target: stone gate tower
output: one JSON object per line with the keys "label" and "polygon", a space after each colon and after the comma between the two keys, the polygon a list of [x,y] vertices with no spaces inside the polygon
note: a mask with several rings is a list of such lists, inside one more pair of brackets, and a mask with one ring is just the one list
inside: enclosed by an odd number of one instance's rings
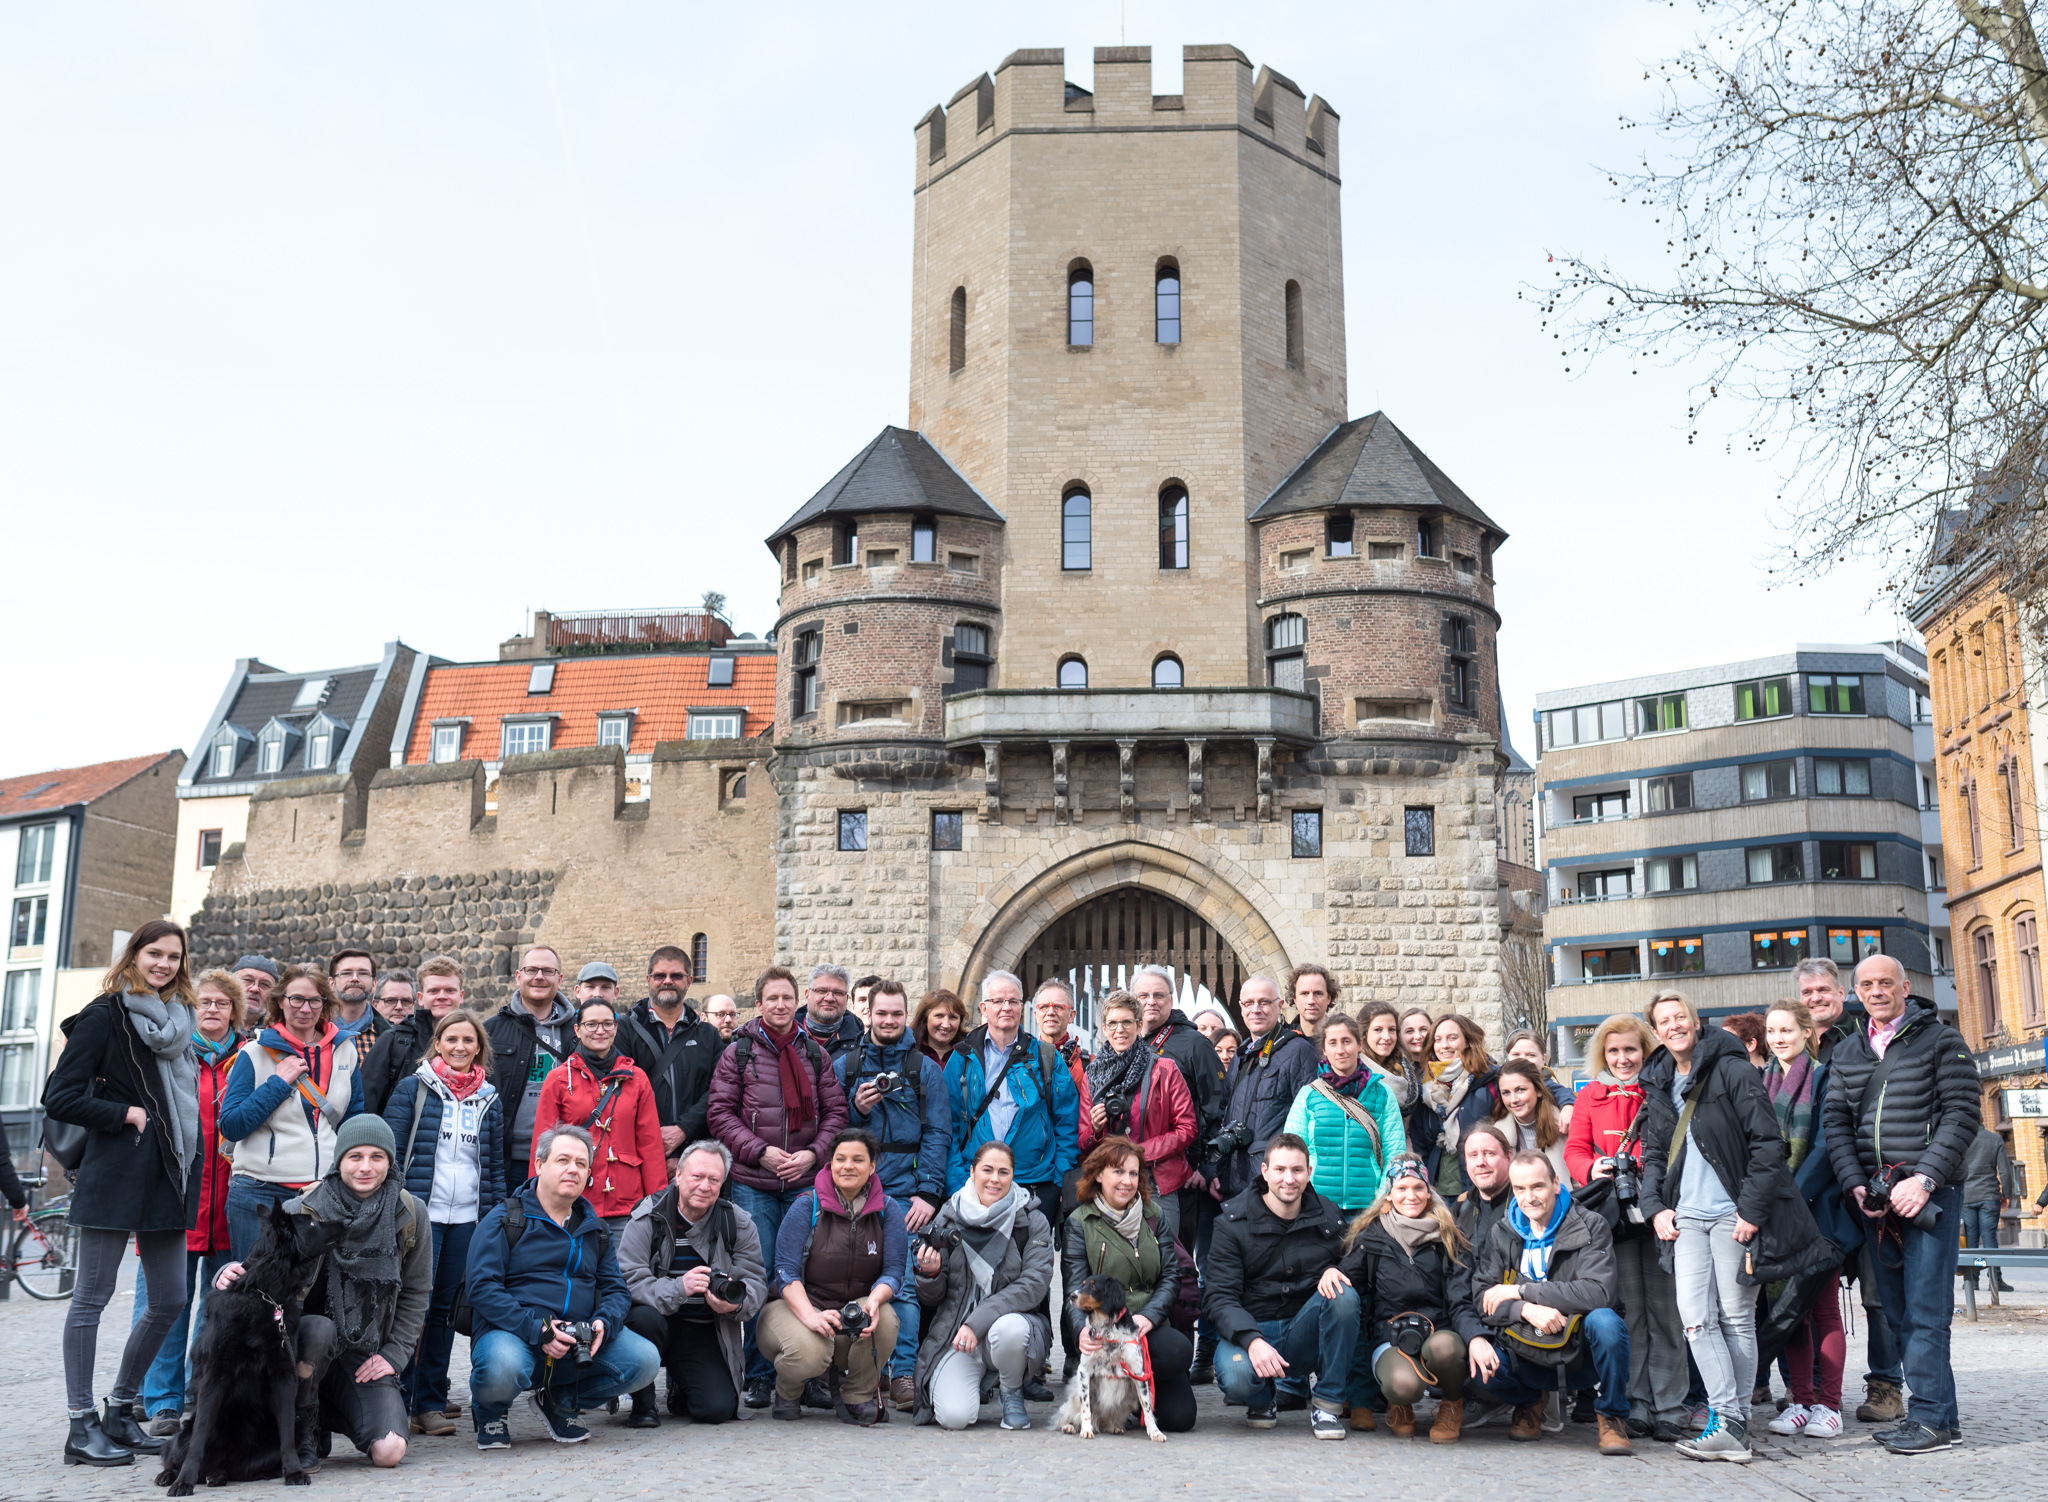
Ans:
{"label": "stone gate tower", "polygon": [[1336,110],[1228,45],[1186,48],[1182,95],[1153,94],[1149,48],[1097,49],[1094,94],[1065,81],[1060,50],[1020,50],[917,122],[909,426],[886,429],[769,539],[783,578],[777,634],[778,959],[802,965],[830,958],[925,985],[970,986],[992,967],[1078,978],[1085,994],[1115,981],[1118,967],[1154,959],[1231,998],[1244,975],[1315,960],[1336,971],[1348,994],[1497,1017],[1499,916],[1493,858],[1501,715],[1494,666],[1493,553],[1506,535],[1381,413],[1348,421]]}

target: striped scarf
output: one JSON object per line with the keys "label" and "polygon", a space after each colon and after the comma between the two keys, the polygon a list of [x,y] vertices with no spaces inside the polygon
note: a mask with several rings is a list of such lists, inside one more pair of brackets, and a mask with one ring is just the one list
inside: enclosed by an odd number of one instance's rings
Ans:
{"label": "striped scarf", "polygon": [[1801,1053],[1789,1068],[1775,1058],[1765,1076],[1766,1088],[1782,1134],[1787,1144],[1787,1167],[1796,1172],[1812,1145],[1814,1136],[1814,1096],[1818,1073],[1811,1053]]}

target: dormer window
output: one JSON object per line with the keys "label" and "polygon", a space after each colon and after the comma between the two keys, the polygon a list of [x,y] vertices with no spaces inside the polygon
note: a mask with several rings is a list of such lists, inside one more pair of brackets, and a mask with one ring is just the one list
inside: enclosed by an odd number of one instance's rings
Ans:
{"label": "dormer window", "polygon": [[460,759],[465,724],[458,722],[434,725],[430,745],[430,762],[437,764],[452,763]]}
{"label": "dormer window", "polygon": [[250,738],[246,732],[230,724],[224,724],[214,737],[210,750],[210,776],[220,779],[232,777],[239,762],[244,745]]}
{"label": "dormer window", "polygon": [[598,720],[597,744],[601,747],[616,746],[623,750],[629,749],[632,721],[630,715],[601,715]]}
{"label": "dormer window", "polygon": [[338,721],[323,713],[311,721],[306,731],[307,746],[305,765],[308,770],[325,769],[335,761],[346,735],[346,728]]}
{"label": "dormer window", "polygon": [[257,771],[259,775],[274,775],[281,772],[292,748],[292,743],[300,737],[301,731],[279,719],[273,717],[257,735]]}

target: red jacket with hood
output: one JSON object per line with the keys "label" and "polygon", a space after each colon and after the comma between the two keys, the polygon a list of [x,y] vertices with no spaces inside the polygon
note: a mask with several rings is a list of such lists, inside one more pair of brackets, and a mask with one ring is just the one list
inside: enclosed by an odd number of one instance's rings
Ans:
{"label": "red jacket with hood", "polygon": [[600,1117],[588,1126],[596,1145],[592,1174],[583,1196],[602,1218],[628,1215],[644,1196],[661,1193],[666,1187],[666,1163],[653,1089],[645,1074],[622,1053],[613,1052],[611,1066],[601,1080],[579,1050],[548,1074],[543,1083],[534,1120],[534,1149],[547,1129],[561,1123],[585,1126],[612,1085],[618,1085]]}

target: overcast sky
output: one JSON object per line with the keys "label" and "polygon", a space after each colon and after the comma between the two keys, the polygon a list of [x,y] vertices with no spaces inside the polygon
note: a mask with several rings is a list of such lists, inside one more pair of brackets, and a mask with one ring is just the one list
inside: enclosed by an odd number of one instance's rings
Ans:
{"label": "overcast sky", "polygon": [[0,776],[193,744],[238,655],[297,670],[375,661],[390,637],[454,660],[490,657],[535,607],[674,606],[723,590],[739,630],[771,625],[776,575],[761,540],[884,424],[905,421],[913,122],[1016,47],[1064,45],[1069,79],[1088,86],[1094,45],[1151,44],[1157,93],[1179,90],[1181,45],[1230,41],[1341,113],[1351,411],[1386,411],[1513,536],[1497,556],[1503,685],[1523,753],[1534,692],[1826,641],[1887,639],[1901,629],[1866,572],[1770,591],[1778,467],[1686,434],[1687,373],[1609,361],[1569,376],[1524,292],[1566,248],[1654,270],[1662,237],[1606,180],[1645,139],[1618,124],[1655,106],[1644,66],[1690,36],[1689,9],[1627,0],[1531,5],[1089,3],[721,6],[656,3],[66,4],[0,11],[0,471],[9,652]]}

